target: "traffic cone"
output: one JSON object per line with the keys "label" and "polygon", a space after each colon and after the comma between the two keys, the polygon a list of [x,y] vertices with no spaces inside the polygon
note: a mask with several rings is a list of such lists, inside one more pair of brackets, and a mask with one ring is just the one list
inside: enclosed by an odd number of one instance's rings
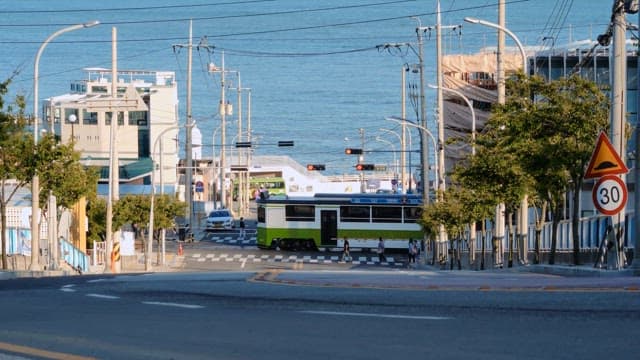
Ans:
{"label": "traffic cone", "polygon": [[183,255],[183,247],[181,243],[180,243],[178,247],[178,255],[181,256]]}

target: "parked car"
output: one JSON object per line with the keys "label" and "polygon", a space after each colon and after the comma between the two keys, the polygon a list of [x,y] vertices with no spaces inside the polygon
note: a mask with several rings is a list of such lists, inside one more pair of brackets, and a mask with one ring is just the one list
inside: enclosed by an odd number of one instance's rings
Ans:
{"label": "parked car", "polygon": [[207,218],[206,226],[206,230],[210,231],[217,230],[228,230],[234,228],[234,220],[231,213],[228,209],[218,209],[210,212]]}

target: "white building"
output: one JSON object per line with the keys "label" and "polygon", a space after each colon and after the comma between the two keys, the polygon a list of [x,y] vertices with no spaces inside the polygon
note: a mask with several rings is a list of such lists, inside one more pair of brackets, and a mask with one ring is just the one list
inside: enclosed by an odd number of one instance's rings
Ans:
{"label": "white building", "polygon": [[118,127],[115,143],[119,161],[120,184],[125,185],[120,191],[125,193],[126,185],[149,185],[154,162],[157,170],[162,161],[162,171],[156,172],[154,182],[159,185],[162,180],[167,193],[174,192],[178,181],[176,167],[178,163],[178,91],[174,72],[162,71],[144,71],[122,70],[118,71],[117,98],[112,97],[111,69],[97,68],[85,68],[86,79],[71,82],[71,92],[45,100],[43,112],[45,116],[43,129],[51,130],[64,141],[75,139],[76,144],[75,148],[82,153],[82,162],[88,166],[101,167],[100,182],[107,183],[110,152],[110,130],[112,118],[117,117]]}

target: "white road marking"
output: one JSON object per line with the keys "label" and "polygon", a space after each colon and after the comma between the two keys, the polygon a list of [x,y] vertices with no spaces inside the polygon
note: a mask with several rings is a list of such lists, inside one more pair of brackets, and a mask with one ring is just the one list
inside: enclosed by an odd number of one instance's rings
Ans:
{"label": "white road marking", "polygon": [[119,297],[117,296],[108,295],[100,294],[90,293],[85,295],[88,297],[92,297],[106,299],[119,299]]}
{"label": "white road marking", "polygon": [[198,305],[194,305],[177,303],[157,302],[141,302],[144,304],[151,305],[166,306],[184,308],[191,309],[195,309],[204,308],[204,306]]}
{"label": "white road marking", "polygon": [[245,265],[247,260],[246,258],[242,260],[241,263],[241,268],[245,268]]}
{"label": "white road marking", "polygon": [[405,319],[428,320],[448,320],[453,318],[448,317],[430,316],[401,315],[393,314],[386,314],[364,313],[342,312],[320,311],[313,311],[310,310],[306,311],[299,311],[302,313],[323,315],[338,316],[345,316],[368,317],[390,318],[399,319]]}
{"label": "white road marking", "polygon": [[62,286],[60,290],[64,292],[75,292],[76,290],[71,287],[76,286],[73,284],[69,284],[67,285]]}

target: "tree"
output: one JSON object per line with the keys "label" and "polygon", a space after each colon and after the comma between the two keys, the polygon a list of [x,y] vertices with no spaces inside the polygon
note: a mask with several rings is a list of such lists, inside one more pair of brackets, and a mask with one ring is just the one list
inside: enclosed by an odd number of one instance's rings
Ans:
{"label": "tree", "polygon": [[[141,231],[148,230],[151,199],[149,195],[127,195],[117,201],[114,207],[113,230],[119,229],[126,224],[136,225],[134,226]],[[155,197],[154,212],[154,238],[159,239],[159,235],[162,229],[166,229],[171,228],[175,225],[173,220],[179,215],[184,214],[186,208],[186,204],[169,195],[160,195]],[[143,242],[147,242],[146,236]]]}
{"label": "tree", "polygon": [[604,93],[591,81],[583,79],[576,75],[548,82],[539,77],[525,77],[521,74],[507,82],[508,95],[506,104],[496,107],[492,117],[508,124],[508,136],[520,142],[521,146],[513,149],[516,157],[525,171],[534,180],[532,184],[537,196],[547,200],[552,214],[552,243],[549,263],[554,264],[557,241],[557,229],[562,212],[565,194],[569,191],[572,195],[573,211],[571,218],[573,234],[573,264],[579,264],[579,219],[580,197],[585,169],[592,153],[594,144],[599,132],[608,128],[609,101]]}
{"label": "tree", "polygon": [[2,259],[2,269],[8,269],[7,254],[7,228],[6,213],[8,204],[16,193],[18,189],[28,184],[32,176],[35,163],[33,137],[23,131],[27,123],[24,114],[25,104],[23,96],[16,97],[15,102],[5,107],[4,97],[7,93],[11,78],[0,83],[0,204]]}
{"label": "tree", "polygon": [[[20,96],[16,97],[15,102],[5,109],[3,97],[8,91],[10,79],[0,84],[0,213],[2,229],[6,229],[6,212],[8,204],[19,188],[23,187],[29,183],[36,173],[41,177],[41,189],[39,202],[44,213],[48,205],[46,199],[50,191],[57,196],[59,204],[67,207],[74,203],[81,197],[95,191],[96,176],[92,176],[83,169],[79,162],[80,155],[73,150],[73,145],[67,145],[59,143],[53,134],[45,134],[35,146],[32,134],[26,131],[27,122],[24,113],[25,106],[24,98]],[[2,266],[4,270],[8,267],[6,255],[6,231],[2,231]],[[37,246],[32,246],[32,251],[37,251]]]}

